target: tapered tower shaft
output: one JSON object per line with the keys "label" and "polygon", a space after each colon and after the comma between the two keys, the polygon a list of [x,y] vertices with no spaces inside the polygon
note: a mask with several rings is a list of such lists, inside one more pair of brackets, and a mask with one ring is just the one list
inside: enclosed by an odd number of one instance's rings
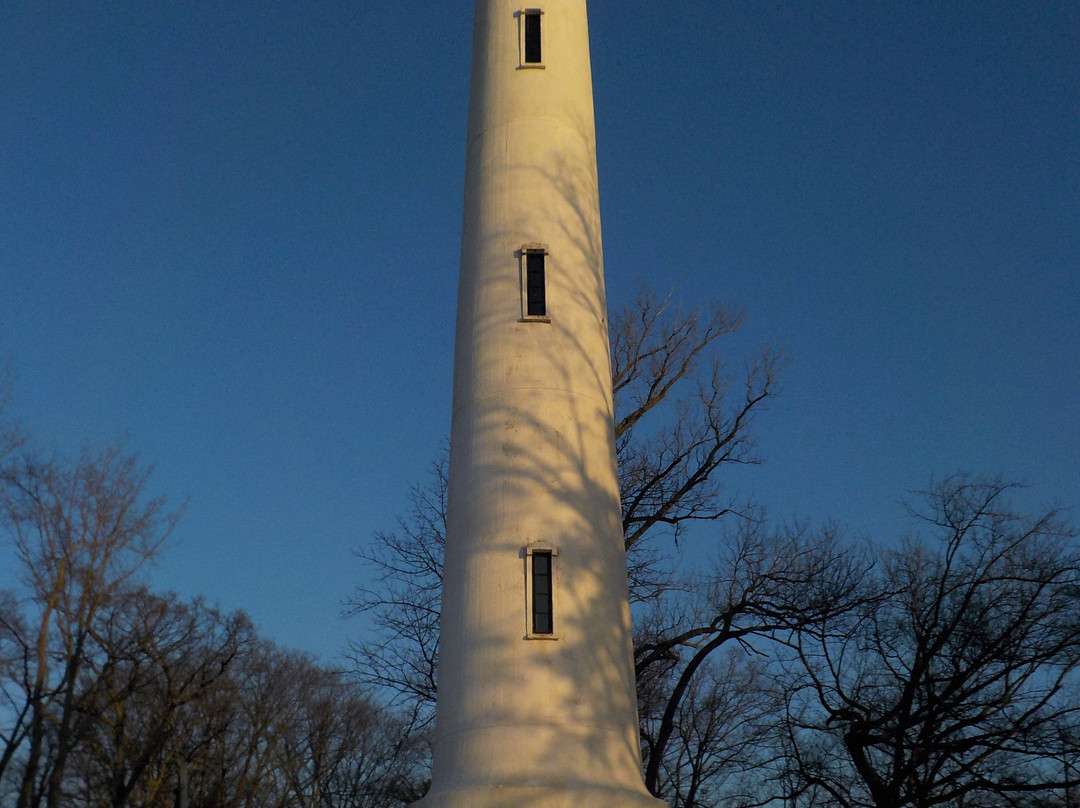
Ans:
{"label": "tapered tower shaft", "polygon": [[663,805],[646,795],[641,776],[625,561],[622,542],[602,260],[586,0],[547,0],[541,7],[521,6],[511,0],[478,0],[476,5],[458,313],[433,784],[423,808],[628,808]]}

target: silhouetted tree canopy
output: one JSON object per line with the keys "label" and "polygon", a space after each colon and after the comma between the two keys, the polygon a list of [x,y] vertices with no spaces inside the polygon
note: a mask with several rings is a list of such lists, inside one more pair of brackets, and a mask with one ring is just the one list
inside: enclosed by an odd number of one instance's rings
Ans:
{"label": "silhouetted tree canopy", "polygon": [[1065,795],[1080,786],[1080,557],[1076,531],[1056,509],[1030,515],[1017,511],[1008,499],[1016,485],[958,475],[939,483],[910,507],[923,529],[883,553],[872,582],[881,598],[860,609],[828,619],[794,635],[789,698],[788,749],[801,804],[901,808],[1069,804]]}
{"label": "silhouetted tree canopy", "polygon": [[[777,355],[767,350],[733,374],[719,358],[723,337],[738,330],[742,316],[722,307],[686,311],[646,292],[612,317],[611,336],[623,523],[635,627],[635,654],[645,780],[650,791],[677,808],[774,806],[778,808],[988,808],[1071,804],[1080,781],[1076,642],[1078,599],[1075,534],[1059,511],[1026,517],[1005,505],[1011,485],[962,476],[951,478],[924,495],[912,512],[933,530],[899,544],[855,545],[832,528],[771,527],[761,510],[726,493],[723,470],[756,462],[752,429],[756,415],[776,390]],[[371,628],[352,647],[357,674],[407,710],[412,733],[422,738],[433,717],[438,655],[438,618],[445,530],[446,452],[433,465],[430,480],[411,491],[409,512],[357,553],[377,575],[372,584],[355,592],[350,611],[367,615]],[[680,538],[691,523],[708,528],[712,550],[679,564]]]}
{"label": "silhouetted tree canopy", "polygon": [[118,448],[85,452],[75,461],[35,454],[0,420],[0,540],[14,562],[18,585],[0,592],[0,805],[16,808],[83,808],[151,806],[194,808],[389,808],[413,801],[423,789],[420,753],[394,713],[377,706],[355,679],[259,639],[243,613],[225,614],[197,598],[186,602],[173,595],[152,593],[141,581],[140,570],[158,555],[176,519],[161,500],[146,496],[147,471]]}

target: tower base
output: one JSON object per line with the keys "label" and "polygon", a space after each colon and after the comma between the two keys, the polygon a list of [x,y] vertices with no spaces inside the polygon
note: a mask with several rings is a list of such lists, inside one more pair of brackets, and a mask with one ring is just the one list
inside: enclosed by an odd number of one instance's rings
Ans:
{"label": "tower base", "polygon": [[655,798],[643,791],[603,788],[586,785],[531,785],[497,786],[475,787],[437,793],[430,793],[422,799],[412,804],[408,808],[668,808],[668,804]]}

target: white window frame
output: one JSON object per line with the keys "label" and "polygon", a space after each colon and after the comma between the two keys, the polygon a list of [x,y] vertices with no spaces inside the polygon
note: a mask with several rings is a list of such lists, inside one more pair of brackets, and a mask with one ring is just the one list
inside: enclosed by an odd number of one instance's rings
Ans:
{"label": "white window frame", "polygon": [[[525,573],[525,640],[560,640],[559,599],[560,586],[559,579],[559,573],[558,548],[546,543],[536,542],[524,547]],[[535,553],[549,553],[551,558],[552,616],[552,633],[546,634],[534,633],[533,628],[533,558]]]}
{"label": "white window frame", "polygon": [[[539,243],[526,243],[515,253],[519,263],[521,322],[538,322],[551,323],[550,312],[551,310],[548,279],[550,274],[550,262],[547,258],[550,254],[546,245]],[[544,307],[545,313],[541,315],[528,315],[528,283],[527,260],[528,254],[544,254]]]}
{"label": "white window frame", "polygon": [[544,38],[543,8],[529,7],[514,12],[518,19],[519,43],[519,62],[518,69],[545,69],[544,62],[525,62],[525,20],[527,16],[541,16],[541,54],[542,60],[546,52]]}

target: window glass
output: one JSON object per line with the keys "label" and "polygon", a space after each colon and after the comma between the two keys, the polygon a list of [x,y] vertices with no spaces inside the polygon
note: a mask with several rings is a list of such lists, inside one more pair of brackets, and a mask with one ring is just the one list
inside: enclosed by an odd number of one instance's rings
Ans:
{"label": "window glass", "polygon": [[541,14],[537,12],[526,12],[524,16],[524,63],[529,64],[538,64],[542,62],[541,39]]}
{"label": "window glass", "polygon": [[548,551],[532,553],[532,634],[553,634],[553,586],[552,553]]}
{"label": "window glass", "polygon": [[545,253],[541,252],[526,252],[526,315],[532,317],[543,317],[547,315],[546,308]]}

